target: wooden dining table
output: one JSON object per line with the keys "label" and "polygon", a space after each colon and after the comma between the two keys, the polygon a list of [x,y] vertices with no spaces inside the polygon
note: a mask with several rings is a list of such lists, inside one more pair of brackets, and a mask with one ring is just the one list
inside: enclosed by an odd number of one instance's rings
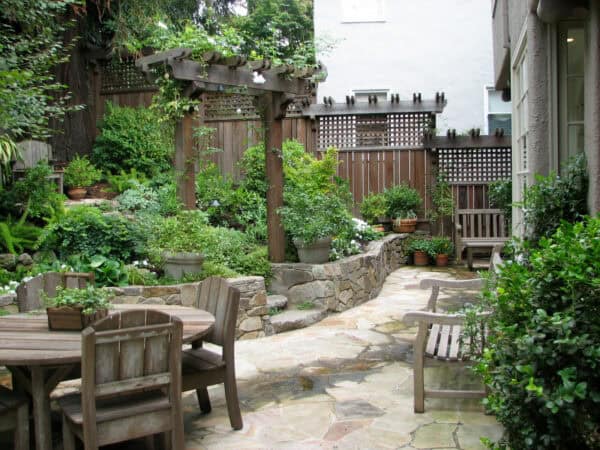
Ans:
{"label": "wooden dining table", "polygon": [[[78,368],[81,362],[81,331],[54,331],[48,329],[47,317],[45,313],[23,313],[0,317],[0,366],[6,366],[12,375],[14,388],[28,393],[32,397],[36,450],[52,450],[50,406],[50,394],[61,381],[71,378],[77,378]],[[140,309],[151,309],[167,313],[177,317],[183,322],[183,342],[188,343],[198,340],[211,331],[214,325],[214,317],[208,312],[194,308],[171,305],[113,305],[116,311]]]}

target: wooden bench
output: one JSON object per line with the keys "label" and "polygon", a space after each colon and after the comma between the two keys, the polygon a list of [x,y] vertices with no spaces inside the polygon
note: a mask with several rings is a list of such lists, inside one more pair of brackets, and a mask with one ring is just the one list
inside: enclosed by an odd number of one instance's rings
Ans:
{"label": "wooden bench", "polygon": [[469,269],[473,269],[473,249],[491,249],[498,245],[502,245],[510,239],[508,235],[509,231],[505,223],[505,218],[501,210],[497,209],[457,209],[455,217],[456,239],[456,246],[457,262],[461,261],[463,251],[467,249],[467,260]]}

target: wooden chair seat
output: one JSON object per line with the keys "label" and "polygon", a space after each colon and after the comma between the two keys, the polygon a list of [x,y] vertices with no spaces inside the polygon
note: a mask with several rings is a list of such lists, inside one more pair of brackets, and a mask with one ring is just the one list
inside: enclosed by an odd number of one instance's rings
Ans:
{"label": "wooden chair seat", "polygon": [[20,393],[11,390],[3,386],[0,386],[0,431],[15,429],[15,450],[29,450],[29,415],[28,398]]}
{"label": "wooden chair seat", "polygon": [[[165,410],[169,413],[170,407],[169,398],[161,392],[153,392],[109,399],[98,400],[96,406],[96,419],[97,423],[101,423],[119,420],[127,417]],[[58,402],[66,417],[73,423],[79,425],[83,424],[83,417],[80,394],[72,394],[59,399]]]}
{"label": "wooden chair seat", "polygon": [[195,370],[214,370],[225,367],[226,365],[221,355],[203,348],[195,348],[183,352],[182,359],[183,374]]}

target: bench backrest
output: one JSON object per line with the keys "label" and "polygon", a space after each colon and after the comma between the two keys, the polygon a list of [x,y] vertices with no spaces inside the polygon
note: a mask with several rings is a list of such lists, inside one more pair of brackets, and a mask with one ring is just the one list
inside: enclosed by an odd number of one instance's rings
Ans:
{"label": "bench backrest", "polygon": [[492,240],[498,238],[508,238],[508,230],[506,226],[504,214],[498,209],[458,209],[456,212],[455,221],[458,237],[461,239],[488,239]]}

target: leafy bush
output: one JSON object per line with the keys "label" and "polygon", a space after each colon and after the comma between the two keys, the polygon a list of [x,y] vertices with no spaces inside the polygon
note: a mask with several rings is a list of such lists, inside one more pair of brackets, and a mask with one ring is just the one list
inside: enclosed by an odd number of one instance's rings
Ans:
{"label": "leafy bush", "polygon": [[27,170],[24,177],[18,180],[10,187],[0,193],[1,203],[0,210],[2,215],[22,216],[42,222],[45,219],[52,218],[53,216],[62,214],[64,209],[63,202],[65,197],[57,192],[56,184],[48,177],[52,174],[52,170],[45,161],[37,164],[34,168]]}
{"label": "leafy bush", "polygon": [[141,212],[158,214],[160,210],[159,200],[157,192],[149,187],[139,184],[134,184],[133,187],[126,190],[120,195],[116,199],[119,205],[118,207],[120,211],[137,212]]}
{"label": "leafy bush", "polygon": [[365,222],[359,219],[353,218],[348,227],[339,231],[332,241],[330,256],[330,260],[336,260],[342,257],[360,253],[363,246],[368,242],[379,238],[383,236],[383,232],[377,232]]}
{"label": "leafy bush", "polygon": [[50,298],[42,291],[42,298],[47,306],[54,307],[83,307],[82,314],[92,314],[97,311],[103,309],[108,309],[112,307],[109,299],[115,295],[110,290],[100,289],[93,286],[88,286],[82,289],[76,288],[64,288],[59,286],[56,290],[56,296]]}
{"label": "leafy bush", "polygon": [[422,200],[418,192],[414,189],[405,184],[400,184],[388,189],[386,189],[384,193],[387,206],[387,216],[393,218],[398,218],[402,217],[408,213],[415,213],[421,204]]}
{"label": "leafy bush", "polygon": [[454,251],[454,245],[451,239],[444,237],[433,237],[431,240],[431,246],[429,256],[434,257],[439,254],[445,254],[450,256]]}
{"label": "leafy bush", "polygon": [[478,367],[491,391],[486,403],[505,428],[507,441],[498,444],[498,448],[529,449],[600,449],[600,302],[600,218],[588,219],[576,224],[563,223],[554,236],[540,239],[539,249],[534,249],[527,260],[508,261],[500,267],[496,282],[485,291],[484,308],[491,311],[487,349]]}
{"label": "leafy bush", "polygon": [[91,257],[98,255],[122,261],[130,260],[136,253],[136,247],[140,240],[139,231],[135,224],[118,214],[103,214],[96,208],[84,206],[80,206],[71,209],[62,217],[50,224],[43,232],[38,243],[39,248],[43,250],[54,250],[61,260],[73,255],[79,255],[83,257]]}
{"label": "leafy bush", "polygon": [[585,158],[582,153],[567,161],[562,170],[563,175],[551,174],[547,177],[537,176],[534,184],[525,190],[523,198],[523,217],[526,237],[534,246],[542,237],[551,237],[560,224],[561,220],[572,222],[579,220],[587,213],[587,189],[588,183]]}
{"label": "leafy bush", "polygon": [[170,169],[172,156],[174,149],[173,127],[168,123],[160,120],[158,113],[148,108],[133,108],[116,106],[109,102],[103,120],[100,124],[100,133],[93,146],[92,160],[99,168],[108,173],[120,173],[121,169],[128,171],[132,169],[149,177],[153,175]]}
{"label": "leafy bush", "polygon": [[488,194],[491,207],[501,209],[508,224],[511,222],[512,212],[512,179],[502,179],[490,183],[488,187]]}
{"label": "leafy bush", "polygon": [[33,249],[42,229],[34,225],[26,223],[22,219],[16,222],[10,220],[0,222],[0,249],[7,251],[13,254],[18,254],[24,251]]}
{"label": "leafy bush", "polygon": [[433,251],[433,248],[431,239],[412,239],[408,245],[407,249],[409,253],[413,253],[419,251],[427,253],[429,255],[431,255]]}
{"label": "leafy bush", "polygon": [[107,176],[107,180],[109,184],[110,191],[120,194],[124,192],[129,189],[135,188],[140,184],[145,184],[147,180],[145,174],[138,172],[135,168],[131,168],[128,172],[121,169],[118,174],[110,175]]}
{"label": "leafy bush", "polygon": [[66,185],[75,188],[84,188],[90,186],[101,179],[102,179],[102,174],[89,160],[86,156],[81,157],[77,154],[70,162],[64,171],[64,181]]}
{"label": "leafy bush", "polygon": [[360,206],[360,211],[362,216],[364,220],[370,224],[373,224],[377,222],[379,218],[386,216],[387,211],[387,207],[385,195],[382,193],[371,193],[363,199],[363,201]]}

